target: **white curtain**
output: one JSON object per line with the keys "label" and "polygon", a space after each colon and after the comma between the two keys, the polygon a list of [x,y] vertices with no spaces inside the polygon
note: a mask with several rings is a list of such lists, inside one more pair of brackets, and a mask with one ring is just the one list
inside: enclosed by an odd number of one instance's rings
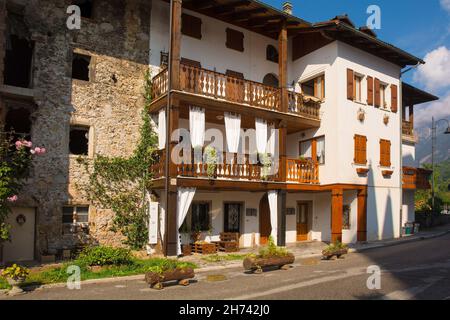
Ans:
{"label": "white curtain", "polygon": [[276,245],[277,241],[277,230],[278,224],[277,226],[278,208],[278,191],[274,190],[270,190],[269,192],[268,190],[268,197],[270,212],[270,218],[272,229],[271,235]]}
{"label": "white curtain", "polygon": [[325,151],[325,141],[323,137],[318,139],[317,140],[317,158],[319,161],[319,163],[324,163]]}
{"label": "white curtain", "polygon": [[269,126],[269,137],[267,145],[267,150],[265,151],[273,156],[276,154],[275,152],[277,137],[277,132],[274,125],[270,125],[272,126]]}
{"label": "white curtain", "polygon": [[305,157],[306,158],[311,158],[312,156],[312,147],[311,140],[309,140],[307,141],[301,142],[301,148],[300,152],[301,156]]}
{"label": "white curtain", "polygon": [[176,233],[177,243],[177,255],[180,255],[182,253],[181,248],[181,243],[179,229],[182,225],[185,219],[192,201],[194,197],[196,190],[195,188],[179,188],[177,196],[177,229]]}
{"label": "white curtain", "polygon": [[161,240],[164,242],[165,240],[165,234],[166,208],[165,210],[166,203],[165,196],[165,192],[162,192],[160,199],[160,208],[159,227]]}
{"label": "white curtain", "polygon": [[238,151],[240,139],[241,117],[239,114],[236,114],[225,112],[224,115],[226,134],[226,140],[227,144],[228,152],[233,153],[237,153]]}
{"label": "white curtain", "polygon": [[166,143],[166,119],[165,110],[164,108],[160,110],[158,116],[158,146],[159,150],[165,149]]}
{"label": "white curtain", "polygon": [[190,106],[190,111],[189,119],[190,123],[190,131],[191,143],[193,148],[198,148],[203,147],[205,138],[205,109],[203,108]]}
{"label": "white curtain", "polygon": [[256,118],[255,120],[256,138],[256,142],[257,150],[258,154],[262,154],[266,152],[267,138],[267,122],[264,120],[260,118]]}

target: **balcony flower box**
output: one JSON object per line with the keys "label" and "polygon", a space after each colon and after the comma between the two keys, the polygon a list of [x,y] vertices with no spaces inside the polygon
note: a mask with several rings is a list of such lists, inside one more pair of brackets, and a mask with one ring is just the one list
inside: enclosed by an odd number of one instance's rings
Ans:
{"label": "balcony flower box", "polygon": [[393,171],[391,170],[383,170],[382,173],[382,175],[386,177],[390,177],[393,173]]}

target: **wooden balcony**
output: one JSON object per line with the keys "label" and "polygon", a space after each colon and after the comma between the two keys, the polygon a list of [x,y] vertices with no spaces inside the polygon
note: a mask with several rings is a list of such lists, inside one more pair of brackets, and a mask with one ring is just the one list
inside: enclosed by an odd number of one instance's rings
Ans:
{"label": "wooden balcony", "polygon": [[413,125],[411,122],[403,120],[402,123],[402,136],[403,140],[411,142],[416,142],[416,138],[415,138]]}
{"label": "wooden balcony", "polygon": [[407,167],[403,167],[403,189],[429,189],[431,188],[429,180],[432,171],[421,168]]}
{"label": "wooden balcony", "polygon": [[[180,73],[180,91],[220,101],[234,103],[266,110],[281,112],[281,89],[276,87],[268,86],[261,83],[234,77],[229,75],[193,66],[181,64]],[[288,113],[291,114],[314,120],[320,120],[320,102],[312,97],[307,97],[299,93],[289,92],[289,104]],[[154,77],[152,81],[154,100],[157,100],[167,93],[168,83],[168,72],[166,68]]]}
{"label": "wooden balcony", "polygon": [[[278,173],[272,175],[260,164],[255,162],[249,154],[239,154],[223,153],[214,169],[208,173],[208,164],[194,161],[194,155],[191,156],[191,161],[187,163],[182,163],[177,165],[177,173],[178,177],[196,178],[220,180],[234,180],[260,182],[268,181],[269,182],[278,182],[285,181],[289,183],[310,184],[319,184],[319,168],[318,163],[310,160],[291,159],[287,159],[286,179],[282,179]],[[154,179],[164,178],[165,153],[164,150],[159,150],[156,163],[149,169],[153,174]]]}

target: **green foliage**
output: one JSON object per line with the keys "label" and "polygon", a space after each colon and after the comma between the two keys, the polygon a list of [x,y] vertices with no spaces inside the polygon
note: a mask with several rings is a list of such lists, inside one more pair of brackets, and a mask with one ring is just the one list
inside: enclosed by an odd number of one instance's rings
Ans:
{"label": "green foliage", "polygon": [[271,167],[272,165],[272,160],[269,154],[265,153],[261,153],[260,155],[259,153],[259,158],[262,165],[261,174],[261,179],[263,180],[267,180],[269,176]]}
{"label": "green foliage", "polygon": [[241,260],[245,259],[246,255],[242,254],[225,254],[227,255],[211,254],[213,255],[208,255],[204,257],[202,257],[202,260],[212,263],[226,261],[230,261]]}
{"label": "green foliage", "polygon": [[2,273],[2,277],[16,280],[21,279],[25,279],[29,274],[29,270],[26,268],[16,264],[13,264],[12,266],[5,269]]}
{"label": "green foliage", "polygon": [[18,194],[22,187],[25,179],[28,175],[32,159],[32,155],[29,147],[25,146],[16,147],[13,142],[14,142],[12,133],[0,133],[0,243],[9,240],[9,226],[6,222],[6,218],[10,212],[9,203],[8,199]]}
{"label": "green foliage", "polygon": [[259,249],[258,255],[251,255],[249,256],[254,256],[258,258],[282,257],[292,254],[284,247],[279,247],[276,245],[272,236],[269,236],[268,243],[268,245],[263,247]]}
{"label": "green foliage", "polygon": [[205,155],[207,167],[207,174],[209,178],[214,178],[215,176],[217,165],[218,160],[217,153],[216,149],[208,145],[205,149]]}
{"label": "green foliage", "polygon": [[339,250],[346,249],[348,249],[348,246],[338,241],[335,242],[327,246],[323,251],[325,253],[331,253],[335,252]]}
{"label": "green foliage", "polygon": [[98,155],[92,160],[80,157],[77,161],[84,165],[85,170],[90,175],[87,183],[78,185],[79,189],[84,192],[89,200],[99,208],[111,209],[115,214],[113,221],[112,231],[116,232],[120,231],[126,239],[123,243],[134,249],[139,250],[146,244],[147,240],[147,191],[151,186],[152,175],[149,171],[150,166],[155,162],[157,137],[151,125],[148,110],[152,96],[150,75],[148,71],[145,76],[145,107],[142,112],[142,124],[140,130],[140,139],[134,153],[129,157],[109,157]]}
{"label": "green foliage", "polygon": [[131,253],[129,249],[109,247],[107,246],[98,246],[96,247],[89,247],[83,250],[78,257],[77,261],[80,265],[87,266],[91,266],[122,265],[131,264],[133,259]]}
{"label": "green foliage", "polygon": [[[450,192],[448,188],[450,184],[450,159],[443,162],[439,163],[435,165],[435,169],[433,173],[435,180],[435,205],[436,211],[440,212],[443,208],[443,204],[450,204]],[[415,211],[432,211],[432,195],[431,190],[416,190],[415,195]],[[427,169],[431,170],[432,168],[431,164],[424,164],[423,167]],[[431,176],[430,178],[430,185],[431,183]]]}
{"label": "green foliage", "polygon": [[176,260],[168,259],[164,259],[157,265],[151,266],[147,268],[147,271],[156,273],[161,274],[167,271],[177,269],[184,269],[190,267],[192,267],[192,264],[185,262],[180,262]]}

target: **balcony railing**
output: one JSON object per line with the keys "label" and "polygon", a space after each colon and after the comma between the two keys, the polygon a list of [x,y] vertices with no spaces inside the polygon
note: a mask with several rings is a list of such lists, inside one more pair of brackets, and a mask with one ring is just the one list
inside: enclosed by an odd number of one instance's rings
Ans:
{"label": "balcony railing", "polygon": [[[256,82],[242,79],[214,71],[192,66],[181,64],[180,73],[180,90],[183,91],[215,99],[257,107],[275,111],[281,111],[281,92],[280,88],[269,86]],[[289,112],[295,114],[319,120],[320,103],[306,97],[299,93],[289,92]],[[153,94],[155,99],[167,93],[168,79],[168,71],[165,69],[153,78]]]}
{"label": "balcony railing", "polygon": [[[177,175],[181,177],[236,180],[257,181],[281,181],[278,169],[275,174],[271,174],[269,169],[256,162],[254,158],[247,154],[234,154],[224,152],[219,158],[216,165],[210,168],[205,162],[199,161],[194,161],[195,155],[191,154],[191,161],[183,162],[177,165]],[[290,159],[286,159],[286,181],[290,183],[315,184],[319,184],[319,169],[318,163],[310,160]],[[160,150],[155,163],[150,169],[153,174],[153,179],[164,178],[165,154],[164,150]]]}
{"label": "balcony railing", "polygon": [[403,187],[407,189],[429,189],[431,188],[429,180],[432,171],[421,168],[407,167],[403,167]]}

